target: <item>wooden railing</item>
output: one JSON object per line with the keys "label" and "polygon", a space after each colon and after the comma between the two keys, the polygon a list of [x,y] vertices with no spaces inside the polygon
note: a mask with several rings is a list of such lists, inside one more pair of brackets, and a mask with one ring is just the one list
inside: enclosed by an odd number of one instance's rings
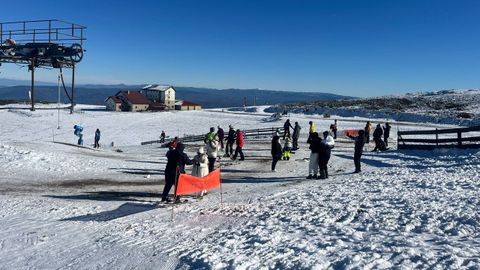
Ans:
{"label": "wooden railing", "polygon": [[[480,148],[480,133],[469,133],[472,132],[480,132],[480,126],[476,127],[444,129],[427,130],[407,131],[398,131],[397,136],[398,134],[398,149],[423,149],[446,148],[452,148],[456,147],[461,148]],[[435,135],[435,138],[430,138],[408,137],[406,136],[412,136],[425,135]],[[451,135],[446,138],[439,138],[439,135]]]}
{"label": "wooden railing", "polygon": [[[278,130],[281,136],[283,133],[284,128],[282,127],[273,127],[269,128],[264,128],[256,129],[242,130],[245,140],[252,139],[270,137],[271,137],[273,133],[277,130]],[[201,135],[193,135],[185,136],[181,138],[179,138],[179,141],[184,143],[193,142],[203,141],[205,137],[205,134]],[[153,141],[149,141],[141,142],[141,145],[146,145],[150,144],[161,143],[161,141],[159,140],[151,140]],[[165,144],[166,142],[167,144],[172,140],[165,140]],[[228,132],[229,131],[226,131],[225,138],[226,139]]]}

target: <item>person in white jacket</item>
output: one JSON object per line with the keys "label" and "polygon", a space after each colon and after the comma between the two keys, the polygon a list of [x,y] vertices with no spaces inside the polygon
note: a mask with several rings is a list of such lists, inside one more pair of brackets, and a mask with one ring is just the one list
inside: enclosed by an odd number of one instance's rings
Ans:
{"label": "person in white jacket", "polygon": [[198,150],[197,154],[193,159],[192,176],[201,177],[208,175],[208,159],[206,153],[205,155],[204,147],[200,147]]}
{"label": "person in white jacket", "polygon": [[208,160],[209,164],[208,163],[208,168],[209,172],[212,172],[214,169],[215,162],[217,158],[218,154],[219,142],[218,136],[216,134],[215,137],[211,140],[206,143]]}

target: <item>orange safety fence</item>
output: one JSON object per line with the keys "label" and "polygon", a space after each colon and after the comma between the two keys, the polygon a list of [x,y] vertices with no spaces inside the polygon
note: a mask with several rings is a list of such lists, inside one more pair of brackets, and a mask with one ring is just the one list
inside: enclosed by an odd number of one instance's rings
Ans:
{"label": "orange safety fence", "polygon": [[176,190],[176,195],[181,195],[199,192],[206,190],[216,189],[214,188],[220,187],[221,181],[220,173],[220,169],[216,169],[206,176],[204,177],[197,177],[186,174],[180,174],[177,185]]}
{"label": "orange safety fence", "polygon": [[345,135],[346,136],[354,136],[358,135],[359,130],[357,129],[355,130],[345,130],[343,131]]}

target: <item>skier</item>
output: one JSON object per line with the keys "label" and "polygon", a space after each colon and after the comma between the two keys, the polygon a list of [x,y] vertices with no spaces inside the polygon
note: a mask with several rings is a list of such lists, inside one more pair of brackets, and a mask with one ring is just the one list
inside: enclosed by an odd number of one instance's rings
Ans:
{"label": "skier", "polygon": [[377,124],[377,125],[373,133],[373,137],[375,144],[375,149],[374,147],[373,151],[384,151],[385,149],[384,143],[383,143],[382,139],[383,133],[383,129],[382,129],[380,124]]}
{"label": "skier", "polygon": [[216,135],[214,127],[211,127],[209,133],[206,134],[204,140],[205,144],[207,144],[214,139],[217,134]]}
{"label": "skier", "polygon": [[282,155],[282,149],[281,145],[279,141],[280,137],[278,136],[274,136],[272,140],[271,152],[272,158],[272,162],[271,169],[272,171],[276,171],[275,169],[277,162],[281,159]]}
{"label": "skier", "polygon": [[360,164],[361,157],[363,153],[363,149],[365,142],[366,139],[364,130],[359,130],[358,132],[358,136],[355,137],[351,135],[346,135],[349,137],[355,140],[354,153],[354,159],[355,169],[354,173],[358,173],[361,172],[361,162]]}
{"label": "skier", "polygon": [[384,133],[384,138],[385,146],[388,147],[388,139],[390,135],[391,125],[390,126],[389,122],[386,122],[385,126],[383,127]]}
{"label": "skier", "polygon": [[307,143],[310,143],[311,137],[311,136],[315,131],[315,124],[311,121],[309,121],[309,135],[307,141]]}
{"label": "skier", "polygon": [[165,170],[165,184],[164,189],[162,195],[162,202],[172,202],[167,198],[171,188],[176,182],[180,173],[185,173],[185,165],[192,165],[193,161],[188,157],[186,153],[184,153],[185,146],[183,143],[179,142],[174,149],[169,150],[166,155],[167,157],[167,164]]}
{"label": "skier", "polygon": [[323,179],[328,178],[328,162],[330,158],[331,154],[331,149],[335,148],[334,147],[334,138],[330,135],[328,131],[324,131],[326,132],[323,132],[323,138],[320,145],[319,158],[320,177],[318,178]]}
{"label": "skier", "polygon": [[284,132],[283,137],[284,141],[287,135],[287,133],[290,138],[290,128],[294,129],[293,128],[293,126],[291,124],[289,119],[288,118],[284,124]]}
{"label": "skier", "polygon": [[330,125],[330,130],[333,135],[333,139],[337,139],[337,128],[338,130],[337,124],[337,120],[335,120],[333,124]]}
{"label": "skier", "polygon": [[94,141],[94,148],[99,148],[99,142],[101,134],[100,130],[97,128],[95,132]]}
{"label": "skier", "polygon": [[228,157],[230,157],[232,154],[233,156],[233,144],[235,143],[236,137],[235,131],[231,125],[229,125],[229,131],[227,137],[226,152],[225,156]]}
{"label": "skier", "polygon": [[319,150],[321,141],[317,132],[313,132],[311,135],[310,141],[310,145],[309,149],[311,150],[309,165],[309,174],[306,179],[316,179],[317,177],[319,165],[318,160],[319,154]]}
{"label": "skier", "polygon": [[301,127],[300,126],[296,121],[295,124],[292,139],[293,139],[293,143],[292,148],[294,150],[298,150],[298,141],[300,134]]}
{"label": "skier", "polygon": [[217,158],[218,154],[218,149],[219,143],[218,136],[215,134],[214,138],[212,139],[206,144],[207,148],[207,153],[209,165],[208,166],[209,172],[212,172],[214,169],[215,162]]}
{"label": "skier", "polygon": [[236,137],[236,148],[235,153],[232,158],[234,161],[239,153],[240,155],[240,159],[238,160],[242,161],[246,158],[244,158],[243,150],[242,150],[244,146],[244,137],[243,132],[240,131],[240,129],[237,129],[235,137]]}
{"label": "skier", "polygon": [[282,155],[283,160],[289,160],[291,155],[292,145],[292,143],[290,137],[286,137],[284,145]]}
{"label": "skier", "polygon": [[163,129],[160,136],[160,143],[164,143],[165,141],[165,135],[166,137],[165,132]]}
{"label": "skier", "polygon": [[217,132],[218,138],[221,146],[222,152],[224,149],[224,138],[225,134],[223,129],[219,126],[217,128]]}
{"label": "skier", "polygon": [[367,121],[366,125],[364,129],[364,132],[367,145],[370,141],[370,135],[372,126],[370,121]]}

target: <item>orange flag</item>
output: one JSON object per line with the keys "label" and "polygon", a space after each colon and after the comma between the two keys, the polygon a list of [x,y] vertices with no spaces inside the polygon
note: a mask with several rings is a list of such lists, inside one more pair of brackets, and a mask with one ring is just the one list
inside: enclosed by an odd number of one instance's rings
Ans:
{"label": "orange flag", "polygon": [[206,176],[201,178],[193,176],[186,174],[180,174],[177,185],[176,190],[176,195],[181,195],[193,193],[198,192],[205,190],[209,190],[214,189],[220,186],[220,169],[216,169]]}

